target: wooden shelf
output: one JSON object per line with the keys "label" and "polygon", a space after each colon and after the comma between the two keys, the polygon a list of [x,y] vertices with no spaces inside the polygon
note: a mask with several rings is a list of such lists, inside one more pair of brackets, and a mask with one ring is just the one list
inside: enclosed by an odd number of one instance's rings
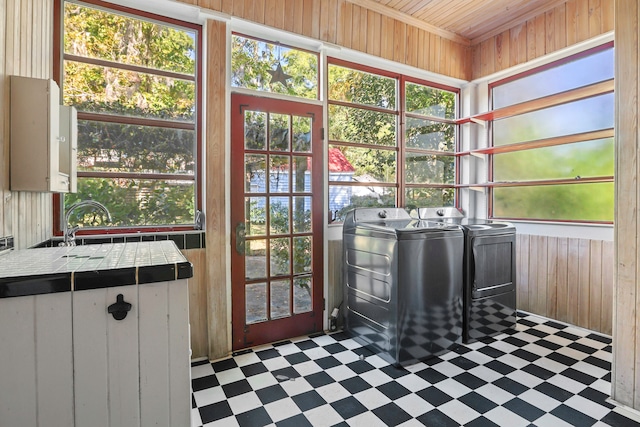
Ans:
{"label": "wooden shelf", "polygon": [[521,181],[498,181],[492,182],[456,185],[456,188],[468,188],[477,191],[482,188],[509,187],[537,186],[550,185],[561,185],[587,183],[597,183],[614,182],[614,176],[603,176],[601,177],[596,177],[582,178],[578,177],[574,178],[557,179],[547,180]]}
{"label": "wooden shelf", "polygon": [[494,120],[505,118],[563,104],[613,92],[614,90],[614,80],[610,79],[605,81],[570,90],[553,95],[528,101],[502,108],[464,118],[458,119],[455,123],[462,124],[472,122],[484,125],[484,122]]}
{"label": "wooden shelf", "polygon": [[604,130],[586,132],[582,133],[543,139],[535,141],[529,141],[493,147],[489,147],[477,149],[462,153],[459,155],[470,155],[474,156],[479,155],[507,153],[512,152],[553,146],[608,138],[614,138],[614,128],[602,129]]}

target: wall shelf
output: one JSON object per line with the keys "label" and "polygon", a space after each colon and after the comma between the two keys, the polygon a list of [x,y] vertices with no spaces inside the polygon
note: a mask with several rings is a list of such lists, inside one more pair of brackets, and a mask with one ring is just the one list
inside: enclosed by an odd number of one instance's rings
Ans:
{"label": "wall shelf", "polygon": [[527,113],[532,112],[546,108],[563,104],[588,98],[614,92],[614,80],[610,79],[605,81],[573,89],[553,95],[528,101],[502,108],[493,110],[456,120],[456,124],[475,123],[484,126],[487,121],[496,120]]}

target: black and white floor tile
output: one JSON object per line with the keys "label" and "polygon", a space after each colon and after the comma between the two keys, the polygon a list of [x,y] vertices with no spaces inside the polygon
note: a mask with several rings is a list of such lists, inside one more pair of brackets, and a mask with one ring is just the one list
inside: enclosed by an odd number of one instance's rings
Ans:
{"label": "black and white floor tile", "polygon": [[285,427],[324,426],[427,426],[432,427],[471,426],[540,427],[589,426],[640,427],[640,423],[624,416],[606,400],[610,394],[611,338],[524,313],[520,313],[516,330],[456,348],[450,352],[404,368],[393,367],[344,333],[320,334],[256,348],[213,363],[206,361],[192,364],[192,427],[271,426]]}

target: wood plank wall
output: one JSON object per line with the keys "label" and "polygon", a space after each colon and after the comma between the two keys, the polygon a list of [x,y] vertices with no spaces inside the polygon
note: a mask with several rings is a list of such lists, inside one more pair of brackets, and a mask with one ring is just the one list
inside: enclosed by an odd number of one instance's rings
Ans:
{"label": "wood plank wall", "polygon": [[616,259],[615,269],[616,283],[614,303],[613,367],[612,378],[612,398],[625,405],[640,411],[640,340],[638,336],[638,307],[640,303],[640,289],[638,281],[638,271],[640,265],[639,212],[639,189],[638,181],[640,154],[638,147],[640,143],[638,116],[640,112],[639,100],[640,92],[640,65],[639,61],[640,43],[640,7],[637,0],[615,0],[615,18],[616,48],[615,63],[616,119],[615,127],[616,155],[615,186],[616,200],[614,240],[616,244]]}
{"label": "wood plank wall", "polygon": [[437,73],[470,81],[471,73],[470,48],[468,44],[459,43],[381,14],[344,0],[276,0],[272,1],[260,0],[179,0],[179,1],[244,19],[271,27],[287,31],[401,63]]}
{"label": "wood plank wall", "polygon": [[9,171],[10,145],[9,76],[14,75],[42,78],[52,78],[53,0],[5,0],[0,3],[0,62],[3,66],[0,70],[0,236],[14,235],[16,248],[25,248],[48,239],[52,234],[52,198],[50,193],[10,192]]}
{"label": "wood plank wall", "polygon": [[208,90],[206,101],[206,122],[204,172],[206,177],[205,190],[205,199],[207,219],[206,224],[206,263],[208,342],[208,353],[210,360],[226,356],[231,349],[228,334],[228,327],[230,323],[230,315],[227,309],[227,268],[229,261],[226,255],[228,246],[225,224],[226,220],[225,210],[227,197],[224,178],[227,119],[225,115],[228,96],[226,92],[226,44],[227,30],[225,22],[209,20],[207,24],[207,42],[208,50],[205,55],[207,64],[206,86]]}
{"label": "wood plank wall", "polygon": [[472,79],[476,79],[534,59],[596,36],[614,30],[614,0],[570,0],[547,12],[484,40],[474,40],[472,50]]}
{"label": "wood plank wall", "polygon": [[606,241],[517,234],[517,305],[519,309],[610,335],[612,332],[614,245],[612,241]]}
{"label": "wood plank wall", "polygon": [[192,358],[200,358],[208,356],[208,322],[207,299],[207,276],[206,249],[190,249],[181,251],[188,261],[192,262],[193,268],[193,277],[189,279],[189,316]]}

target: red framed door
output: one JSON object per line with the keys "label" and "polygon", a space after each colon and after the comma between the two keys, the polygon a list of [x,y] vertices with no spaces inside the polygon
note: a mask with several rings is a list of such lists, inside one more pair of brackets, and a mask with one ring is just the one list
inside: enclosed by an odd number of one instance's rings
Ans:
{"label": "red framed door", "polygon": [[232,247],[231,263],[232,286],[232,321],[233,349],[235,350],[319,331],[323,325],[322,225],[323,199],[322,170],[322,107],[296,102],[233,94],[232,99],[231,195]]}

